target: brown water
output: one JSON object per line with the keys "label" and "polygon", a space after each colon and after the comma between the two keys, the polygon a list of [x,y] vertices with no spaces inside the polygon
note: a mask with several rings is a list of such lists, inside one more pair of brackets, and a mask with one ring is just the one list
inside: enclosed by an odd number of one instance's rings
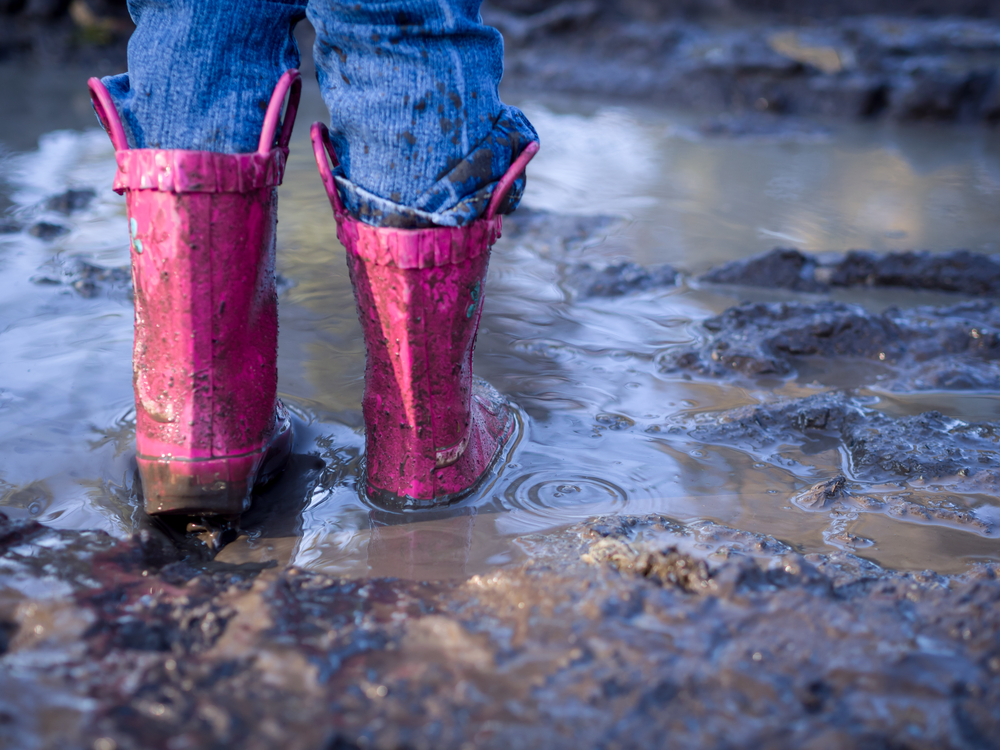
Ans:
{"label": "brown water", "polygon": [[[525,206],[554,212],[621,216],[607,240],[567,252],[542,239],[501,240],[494,251],[477,354],[477,372],[518,404],[522,429],[496,473],[476,495],[447,512],[393,518],[369,509],[357,492],[363,437],[360,409],[364,353],[343,255],[308,145],[308,123],[324,116],[314,85],[307,87],[280,201],[278,268],[291,285],[281,294],[280,392],[296,415],[296,457],[282,479],[260,496],[243,523],[245,534],[221,552],[222,561],[267,560],[340,574],[461,578],[522,557],[515,537],[605,513],[662,513],[687,523],[707,519],[780,538],[804,552],[829,551],[854,534],[851,549],[886,566],[955,572],[976,560],[1000,560],[1000,539],[958,528],[916,523],[881,515],[808,512],[791,503],[792,495],[843,470],[844,459],[835,447],[769,464],[748,453],[645,432],[647,426],[772,398],[774,391],[660,374],[655,363],[670,347],[692,340],[694,324],[741,299],[685,285],[620,299],[580,301],[559,285],[560,271],[569,261],[669,262],[688,273],[784,244],[815,252],[853,248],[995,251],[995,205],[1000,187],[1000,135],[984,130],[848,125],[785,128],[737,137],[702,136],[696,119],[675,113],[574,101],[520,101],[542,136],[543,150],[532,166]],[[132,456],[131,303],[120,289],[85,298],[66,285],[39,284],[76,255],[109,268],[128,263],[124,202],[110,191],[114,155],[104,133],[89,126],[85,95],[72,78],[45,82],[44,102],[0,118],[0,140],[8,149],[0,165],[0,201],[25,228],[43,220],[70,228],[64,235],[46,242],[23,231],[0,235],[0,502],[54,527],[102,529],[124,537],[140,523]],[[996,419],[1000,409],[997,393],[883,395],[880,407],[899,415],[935,408],[960,419]],[[43,208],[47,198],[72,187],[98,190],[90,207],[67,217]],[[852,297],[873,307],[934,303],[951,297],[902,292]],[[1000,521],[997,498],[967,495],[957,499],[991,522]],[[813,394],[819,386],[799,381],[778,389],[786,397]],[[422,524],[417,549],[399,524]],[[51,115],[56,95],[68,104]],[[948,491],[914,487],[916,495]],[[53,122],[76,128],[52,132]]]}

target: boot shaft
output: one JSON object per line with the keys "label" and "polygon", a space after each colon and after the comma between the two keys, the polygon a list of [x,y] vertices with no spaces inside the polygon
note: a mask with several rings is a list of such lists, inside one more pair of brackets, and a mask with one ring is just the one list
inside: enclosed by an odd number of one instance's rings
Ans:
{"label": "boot shaft", "polygon": [[135,301],[135,339],[133,360],[139,451],[141,456],[176,455],[194,459],[258,451],[271,431],[276,397],[277,298],[274,276],[274,243],[276,203],[273,187],[265,187],[246,193],[178,193],[130,189],[127,194]]}

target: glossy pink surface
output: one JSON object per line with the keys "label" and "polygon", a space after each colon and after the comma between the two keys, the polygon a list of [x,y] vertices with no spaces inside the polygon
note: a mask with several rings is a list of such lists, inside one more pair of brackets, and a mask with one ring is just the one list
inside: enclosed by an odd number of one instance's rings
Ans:
{"label": "glossy pink surface", "polygon": [[[495,195],[486,216],[465,227],[406,229],[373,227],[356,220],[343,211],[327,161],[327,153],[336,161],[324,127],[317,122],[312,131],[314,151],[338,224],[338,237],[345,247],[367,351],[363,410],[366,428],[366,489],[370,498],[387,505],[417,507],[446,503],[474,489],[494,463],[513,428],[513,417],[505,400],[487,384],[473,377],[471,364],[481,313],[490,247],[500,235],[502,218],[494,214],[504,195]],[[498,187],[506,191],[537,149],[532,143]]]}
{"label": "glossy pink surface", "polygon": [[[278,84],[267,115],[258,153],[233,155],[181,150],[127,149],[118,116],[98,79],[89,81],[96,107],[115,144],[118,167],[114,188],[127,196],[135,306],[134,375],[137,457],[149,512],[239,512],[249,505],[249,492],[277,443],[284,452],[291,448],[287,413],[277,400],[277,298],[274,269],[276,187],[281,181],[300,85],[297,71],[288,71]],[[289,87],[292,92],[279,144],[273,145],[277,116]]]}

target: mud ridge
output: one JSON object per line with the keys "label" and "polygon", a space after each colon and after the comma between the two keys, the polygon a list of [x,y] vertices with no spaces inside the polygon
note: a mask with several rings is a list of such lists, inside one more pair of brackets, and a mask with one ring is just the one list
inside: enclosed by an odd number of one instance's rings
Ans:
{"label": "mud ridge", "polygon": [[959,293],[968,296],[1000,297],[1000,265],[993,256],[962,250],[940,253],[910,251],[883,253],[855,250],[837,257],[807,255],[794,248],[776,248],[770,252],[724,264],[702,275],[699,280],[705,282],[771,288],[779,288],[802,292],[827,292],[835,288],[868,287],[901,288]]}
{"label": "mud ridge", "polygon": [[1000,310],[992,302],[968,302],[946,307],[892,308],[877,314],[855,305],[829,301],[815,303],[786,302],[774,303],[743,303],[701,323],[701,340],[694,345],[672,349],[661,360],[660,367],[663,372],[691,372],[710,377],[733,375],[754,378],[764,376],[786,378],[796,375],[796,368],[815,360],[833,360],[864,365],[853,372],[860,382],[878,382],[899,390],[954,389],[1000,389]]}
{"label": "mud ridge", "polygon": [[[1000,424],[992,422],[971,423],[947,417],[934,411],[908,417],[893,417],[871,407],[871,401],[840,392],[827,392],[804,398],[744,407],[700,417],[688,428],[676,425],[653,430],[668,433],[686,432],[695,439],[710,444],[729,445],[771,457],[786,453],[789,445],[800,445],[807,439],[833,438],[842,446],[850,462],[849,470],[855,479],[867,482],[932,481],[948,480],[948,487],[970,491],[984,490],[994,493],[1000,489]],[[821,508],[832,498],[839,496],[843,489],[819,486],[810,497],[800,498],[797,504]]]}
{"label": "mud ridge", "polygon": [[[98,534],[54,532],[32,523],[2,534],[2,623],[9,645],[0,659],[0,706],[7,735],[19,747],[50,745],[134,748],[235,746],[297,748],[506,748],[517,746],[561,748],[658,747],[668,735],[673,746],[857,747],[866,746],[986,747],[1000,730],[1000,586],[995,565],[978,566],[964,576],[891,573],[848,553],[802,556],[778,540],[705,522],[688,527],[661,516],[598,518],[563,532],[522,537],[529,562],[453,583],[343,579],[303,570],[170,573],[178,562],[155,569],[144,563],[136,542],[117,542]],[[60,710],[60,723],[45,723],[52,710]],[[29,562],[44,553],[48,567]],[[63,575],[87,567],[88,576]]]}

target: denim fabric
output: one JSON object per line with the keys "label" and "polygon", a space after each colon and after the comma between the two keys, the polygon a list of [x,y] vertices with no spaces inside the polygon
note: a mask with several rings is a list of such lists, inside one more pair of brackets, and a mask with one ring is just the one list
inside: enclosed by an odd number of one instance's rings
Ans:
{"label": "denim fabric", "polygon": [[255,151],[273,88],[284,71],[299,66],[299,51],[291,33],[295,23],[305,17],[305,1],[284,3],[271,0],[129,0],[128,8],[137,26],[128,44],[128,73],[103,79],[120,113],[130,145],[134,148],[188,149],[232,153]]}
{"label": "denim fabric", "polygon": [[[299,55],[291,30],[306,11],[318,34],[314,50],[322,95],[331,113],[331,136],[342,167],[336,172],[342,199],[350,213],[375,226],[457,226],[481,215],[498,180],[527,143],[538,138],[522,112],[502,103],[496,90],[502,74],[502,39],[497,31],[480,23],[479,0],[386,0],[375,2],[307,0],[128,0],[136,27],[128,51],[129,73],[104,79],[123,119],[130,144],[138,148],[183,148],[232,153],[255,150],[271,91],[283,71],[298,65]],[[502,210],[513,211],[523,191],[524,178],[517,181]]]}

